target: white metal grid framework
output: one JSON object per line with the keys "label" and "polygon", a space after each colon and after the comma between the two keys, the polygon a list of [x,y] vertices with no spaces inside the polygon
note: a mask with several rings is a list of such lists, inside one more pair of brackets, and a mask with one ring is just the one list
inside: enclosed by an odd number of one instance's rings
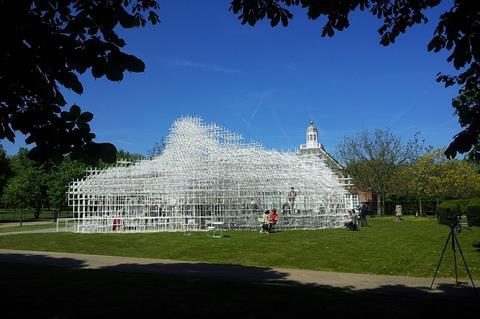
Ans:
{"label": "white metal grid framework", "polygon": [[[206,124],[198,117],[184,117],[174,122],[163,153],[157,157],[137,162],[129,166],[120,166],[103,169],[89,169],[85,178],[71,182],[68,192],[68,201],[74,212],[74,230],[80,232],[123,232],[178,231],[207,229],[212,223],[223,222],[226,228],[239,228],[250,229],[259,227],[259,218],[264,210],[276,208],[280,215],[277,228],[330,228],[343,226],[345,221],[345,211],[344,207],[345,191],[335,175],[317,156],[299,156],[292,152],[281,152],[266,149],[255,143],[245,143],[241,136],[214,124]],[[296,196],[293,205],[286,200],[291,187],[295,188]]]}

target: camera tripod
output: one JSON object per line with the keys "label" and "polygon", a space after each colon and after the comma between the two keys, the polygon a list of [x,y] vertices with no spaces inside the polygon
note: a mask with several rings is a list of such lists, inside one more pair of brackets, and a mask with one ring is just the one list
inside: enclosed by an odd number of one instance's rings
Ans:
{"label": "camera tripod", "polygon": [[451,239],[451,247],[453,252],[454,266],[455,279],[457,287],[459,286],[457,270],[456,249],[457,246],[464,264],[465,268],[476,293],[476,288],[472,277],[469,270],[462,251],[456,235],[454,230],[460,225],[453,223],[448,226],[450,226],[450,232],[444,246],[441,257],[438,264],[431,284],[429,289],[432,289],[434,282],[444,255],[449,242]]}

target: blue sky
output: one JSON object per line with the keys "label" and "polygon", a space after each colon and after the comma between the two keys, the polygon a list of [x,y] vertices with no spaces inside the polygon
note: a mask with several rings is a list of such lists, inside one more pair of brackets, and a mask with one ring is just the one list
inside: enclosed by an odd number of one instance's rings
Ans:
{"label": "blue sky", "polygon": [[[296,10],[294,19],[287,28],[279,27],[271,28],[266,21],[253,27],[242,25],[228,9],[230,1],[159,1],[161,23],[157,26],[121,32],[127,43],[126,51],[141,58],[146,64],[145,73],[128,73],[122,82],[111,82],[105,79],[93,79],[89,72],[81,77],[84,84],[84,92],[81,96],[65,92],[69,104],[78,103],[83,110],[95,113],[92,126],[99,142],[112,142],[119,148],[127,151],[145,154],[162,136],[166,136],[173,120],[184,115],[196,115],[241,134],[248,140],[253,139],[267,147],[282,150],[295,150],[305,139],[305,129],[310,119],[315,121],[319,129],[319,139],[332,154],[342,137],[362,130],[388,127],[405,141],[419,130],[427,144],[437,147],[446,146],[460,129],[457,119],[453,114],[451,100],[457,93],[455,88],[446,89],[434,81],[438,72],[453,72],[445,54],[427,53],[426,46],[431,37],[442,8],[430,11],[431,21],[426,25],[416,26],[400,37],[395,44],[385,48],[379,44],[378,30],[381,21],[366,13],[356,13],[351,17],[351,27],[329,39],[320,37],[322,22],[308,20],[304,11]],[[9,154],[14,154],[23,143],[19,134],[17,144],[1,141]]]}

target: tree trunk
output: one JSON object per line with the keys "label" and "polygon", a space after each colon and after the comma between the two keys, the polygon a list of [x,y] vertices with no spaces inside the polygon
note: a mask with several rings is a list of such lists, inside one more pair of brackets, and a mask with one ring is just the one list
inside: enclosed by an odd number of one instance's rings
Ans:
{"label": "tree trunk", "polygon": [[40,211],[41,209],[42,208],[39,207],[35,208],[34,219],[39,219],[40,215]]}
{"label": "tree trunk", "polygon": [[377,215],[381,215],[382,214],[382,210],[381,203],[382,205],[381,197],[380,193],[377,193]]}
{"label": "tree trunk", "polygon": [[422,216],[423,214],[422,205],[422,201],[421,197],[418,198],[419,202],[419,215]]}
{"label": "tree trunk", "polygon": [[382,205],[381,210],[383,216],[385,213],[385,192],[382,192]]}

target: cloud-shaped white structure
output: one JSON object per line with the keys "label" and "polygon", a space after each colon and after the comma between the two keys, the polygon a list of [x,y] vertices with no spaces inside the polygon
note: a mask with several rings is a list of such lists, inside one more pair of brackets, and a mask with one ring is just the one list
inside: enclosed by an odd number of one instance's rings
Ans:
{"label": "cloud-shaped white structure", "polygon": [[[75,230],[80,232],[143,231],[176,231],[188,229],[206,229],[211,222],[223,222],[227,228],[258,228],[260,224],[258,220],[264,210],[276,208],[280,216],[277,227],[284,228],[330,228],[343,226],[345,221],[344,199],[345,191],[335,175],[318,157],[300,156],[295,153],[268,150],[255,143],[245,143],[241,136],[214,124],[207,124],[197,117],[184,117],[174,122],[163,153],[154,159],[143,160],[126,167],[113,167],[101,170],[89,170],[85,179],[72,182],[68,190],[69,202],[75,214]],[[287,195],[293,186],[297,195],[293,204],[288,202]]]}

